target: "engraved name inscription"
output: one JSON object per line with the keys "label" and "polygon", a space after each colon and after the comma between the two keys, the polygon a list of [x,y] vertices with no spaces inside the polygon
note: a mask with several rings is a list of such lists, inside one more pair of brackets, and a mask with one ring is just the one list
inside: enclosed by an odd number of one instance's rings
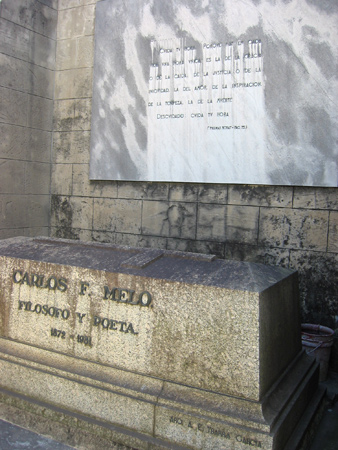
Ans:
{"label": "engraved name inscription", "polygon": [[251,438],[238,433],[239,432],[231,432],[223,428],[217,428],[209,423],[205,424],[201,423],[197,423],[191,420],[186,420],[175,416],[171,416],[169,422],[173,424],[179,425],[188,429],[192,429],[199,432],[211,435],[225,439],[234,441],[252,447],[258,448],[262,448],[262,442],[256,439]]}
{"label": "engraved name inscription", "polygon": [[[185,45],[185,39],[153,40],[151,44],[152,58],[149,73],[147,106],[148,148],[146,165],[148,178],[155,181],[180,180],[195,182],[202,179],[208,182],[224,182],[224,179],[240,179],[244,171],[249,173],[247,179],[251,178],[251,166],[264,167],[259,158],[264,158],[265,146],[264,140],[265,130],[264,126],[265,108],[262,43],[260,39],[223,43],[202,43],[196,42],[192,45]],[[243,154],[246,160],[249,156],[251,163],[243,165]]]}
{"label": "engraved name inscription", "polygon": [[[91,347],[95,344],[94,336],[83,334],[74,335],[62,329],[62,323],[69,322],[80,324],[85,324],[89,321],[91,332],[100,330],[128,334],[137,336],[139,332],[133,323],[114,317],[108,317],[97,314],[90,315],[78,311],[74,311],[69,307],[56,306],[47,302],[32,301],[30,294],[29,299],[21,298],[18,301],[18,308],[19,314],[26,313],[32,314],[40,320],[44,318],[58,320],[60,325],[50,327],[50,337],[57,340],[72,339],[76,343]],[[50,275],[31,273],[20,270],[14,270],[12,277],[14,284],[27,286],[31,289],[54,291],[63,294],[69,291],[69,282],[66,278]],[[147,308],[152,307],[152,296],[148,291],[136,292],[130,288],[110,287],[106,285],[101,288],[102,295],[96,300],[106,302],[108,301]],[[90,283],[86,281],[79,281],[78,293],[81,297],[87,295],[91,297]]]}
{"label": "engraved name inscription", "polygon": [[[177,119],[204,119],[208,130],[247,130],[247,124],[234,122],[236,119],[231,106],[237,95],[242,97],[244,93],[238,92],[249,88],[262,89],[262,43],[259,39],[247,41],[247,52],[244,51],[245,45],[243,41],[225,43],[202,44],[198,46],[185,46],[183,40],[168,39],[164,41],[152,41],[152,63],[150,67],[148,113],[154,120]],[[222,125],[221,119],[226,120],[228,128],[217,127]]]}

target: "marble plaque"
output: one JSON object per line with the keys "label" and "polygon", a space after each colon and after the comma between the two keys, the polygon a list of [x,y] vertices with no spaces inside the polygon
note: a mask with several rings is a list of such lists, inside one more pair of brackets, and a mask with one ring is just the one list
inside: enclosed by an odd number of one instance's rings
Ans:
{"label": "marble plaque", "polygon": [[321,5],[309,0],[294,2],[260,0],[236,1],[228,0],[192,2],[187,0],[164,2],[157,0],[139,0],[135,2],[104,0],[97,3],[96,14],[91,146],[90,178],[100,180],[120,180],[329,186],[337,186],[338,158],[335,96],[337,92],[336,51],[338,8],[333,0]]}

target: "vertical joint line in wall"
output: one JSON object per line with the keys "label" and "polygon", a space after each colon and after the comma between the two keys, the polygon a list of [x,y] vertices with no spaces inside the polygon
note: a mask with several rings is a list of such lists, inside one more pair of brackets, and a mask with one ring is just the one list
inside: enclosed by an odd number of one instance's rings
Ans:
{"label": "vertical joint line in wall", "polygon": [[197,241],[197,237],[198,221],[199,210],[200,202],[201,186],[199,186],[198,189],[196,204],[196,214],[195,231],[195,241]]}
{"label": "vertical joint line in wall", "polygon": [[53,172],[52,168],[53,162],[53,155],[54,133],[55,111],[55,100],[56,74],[57,52],[57,48],[58,36],[57,31],[58,27],[59,13],[57,8],[55,30],[56,32],[55,37],[54,56],[53,79],[53,87],[52,91],[53,95],[52,102],[53,100],[52,109],[53,113],[52,122],[49,158],[50,175],[49,190],[49,205],[48,230],[48,234],[50,237],[52,233],[51,229],[52,213],[52,180]]}
{"label": "vertical joint line in wall", "polygon": [[164,388],[164,381],[162,381],[162,384],[161,389],[159,393],[156,397],[156,399],[154,403],[154,412],[153,417],[152,432],[152,436],[155,437],[156,419],[157,408],[159,403],[159,400],[162,395]]}
{"label": "vertical joint line in wall", "polygon": [[326,249],[326,253],[328,252],[329,248],[329,240],[330,226],[331,212],[329,209],[328,213],[328,217],[327,230]]}
{"label": "vertical joint line in wall", "polygon": [[258,210],[258,217],[257,232],[257,248],[259,244],[260,225],[260,218],[261,208],[259,205]]}
{"label": "vertical joint line in wall", "polygon": [[74,165],[72,162],[71,167],[72,171],[71,172],[71,196],[75,195],[73,194],[73,190],[74,174]]}
{"label": "vertical joint line in wall", "polygon": [[92,212],[91,217],[91,240],[93,240],[94,221],[94,197],[91,198],[92,203],[91,214]]}
{"label": "vertical joint line in wall", "polygon": [[[167,192],[167,202],[169,208],[169,206],[170,192],[172,184],[169,182],[167,182],[168,187]],[[169,241],[169,237],[167,235],[165,239],[166,244],[165,245],[165,249],[168,250]]]}
{"label": "vertical joint line in wall", "polygon": [[[144,200],[145,199],[141,198],[141,218],[140,231],[140,235],[143,239],[143,210]],[[119,185],[119,182],[118,183]]]}
{"label": "vertical joint line in wall", "polygon": [[95,206],[95,199],[93,196],[92,201],[92,220],[91,239],[93,242],[94,238],[94,218],[95,210],[94,212]]}
{"label": "vertical joint line in wall", "polygon": [[199,195],[198,195],[196,203],[196,207],[195,224],[195,233],[194,240],[197,241],[197,231],[198,221],[199,205]]}
{"label": "vertical joint line in wall", "polygon": [[294,198],[295,188],[296,187],[292,186],[292,210],[294,207]]}
{"label": "vertical joint line in wall", "polygon": [[[54,131],[54,118],[53,116],[50,144],[49,159],[49,201],[48,222],[48,236],[51,237],[51,232],[52,210],[52,174],[53,176],[52,167],[52,163],[53,159],[52,157],[53,153]],[[53,115],[54,117],[54,97],[53,99]],[[54,73],[54,79],[53,81],[55,85],[55,71]],[[54,96],[54,88],[53,90],[53,98]]]}
{"label": "vertical joint line in wall", "polygon": [[[228,208],[229,202],[229,186],[227,183],[226,188],[226,204]],[[223,251],[224,259],[226,259],[226,253],[227,243],[225,239],[224,238],[223,247]]]}

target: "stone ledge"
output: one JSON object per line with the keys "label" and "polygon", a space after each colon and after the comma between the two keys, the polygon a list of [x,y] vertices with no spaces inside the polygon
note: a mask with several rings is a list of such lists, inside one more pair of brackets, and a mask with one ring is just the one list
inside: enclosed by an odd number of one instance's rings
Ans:
{"label": "stone ledge", "polygon": [[[124,371],[41,349],[1,338],[0,360],[1,380],[7,380],[0,389],[0,417],[39,432],[54,437],[69,445],[83,444],[80,448],[91,449],[96,437],[115,441],[141,449],[182,449],[193,448],[191,432],[197,434],[198,448],[211,450],[222,447],[229,439],[237,441],[235,449],[247,448],[245,440],[251,435],[259,448],[284,448],[286,437],[298,421],[305,406],[311,420],[323,398],[324,392],[318,390],[313,400],[309,402],[318,377],[318,366],[304,354],[297,358],[290,370],[285,373],[261,402],[255,402],[196,389]],[[141,418],[143,432],[128,424],[134,418]],[[24,387],[17,383],[16,373],[30,382]],[[85,444],[79,434],[79,429],[87,438]],[[18,408],[20,412],[13,413],[13,408]],[[81,391],[81,409],[78,397]],[[64,393],[60,392],[59,386],[63,386]],[[48,385],[48,395],[43,387]],[[106,402],[97,401],[102,397]],[[304,433],[297,434],[303,438]],[[172,443],[167,444],[168,437]]]}

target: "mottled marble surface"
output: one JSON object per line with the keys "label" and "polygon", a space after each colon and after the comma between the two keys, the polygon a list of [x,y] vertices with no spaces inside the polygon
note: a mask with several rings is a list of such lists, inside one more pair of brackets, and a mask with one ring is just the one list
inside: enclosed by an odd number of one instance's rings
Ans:
{"label": "mottled marble surface", "polygon": [[322,186],[337,186],[338,160],[337,137],[337,29],[338,7],[334,0],[319,3],[311,0],[288,1],[280,0],[206,1],[174,0],[170,2],[155,0],[140,0],[131,2],[104,0],[97,3],[96,15],[90,179],[202,182]]}

